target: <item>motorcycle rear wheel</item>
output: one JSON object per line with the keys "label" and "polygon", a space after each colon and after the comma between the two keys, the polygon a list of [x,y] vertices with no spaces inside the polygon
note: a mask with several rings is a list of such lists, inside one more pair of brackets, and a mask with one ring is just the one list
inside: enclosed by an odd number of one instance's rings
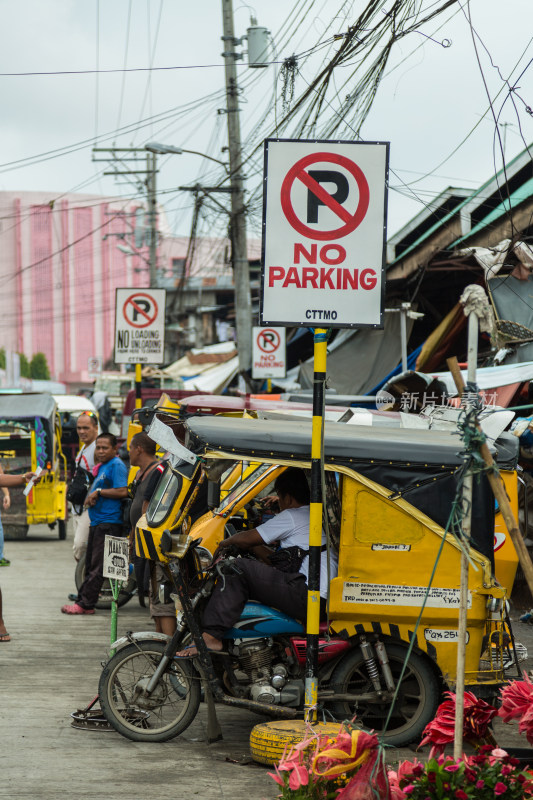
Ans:
{"label": "motorcycle rear wheel", "polygon": [[189,662],[173,660],[149,699],[143,698],[139,690],[146,685],[160,662],[167,644],[163,642],[144,640],[120,649],[108,662],[102,672],[99,684],[99,700],[104,715],[115,730],[130,740],[145,742],[163,742],[172,739],[187,729],[196,716],[200,702],[200,678]]}
{"label": "motorcycle rear wheel", "polygon": [[[397,747],[406,745],[420,737],[425,727],[434,717],[441,695],[438,679],[428,660],[416,653],[411,653],[392,715],[383,738],[386,743]],[[370,693],[374,691],[361,650],[357,647],[348,654],[334,669],[329,682],[330,686],[340,693],[361,694]],[[350,719],[354,716],[368,729],[372,729],[378,734],[383,731],[391,704],[389,700],[373,702],[366,700],[357,704],[344,701],[331,701],[326,707],[339,720]],[[393,677],[396,683],[399,678],[408,647],[395,643],[387,643],[386,648]]]}

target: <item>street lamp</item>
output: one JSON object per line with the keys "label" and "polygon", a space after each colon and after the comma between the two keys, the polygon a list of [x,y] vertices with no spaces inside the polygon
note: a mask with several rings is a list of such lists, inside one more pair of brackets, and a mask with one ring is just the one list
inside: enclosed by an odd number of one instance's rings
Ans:
{"label": "street lamp", "polygon": [[224,166],[227,174],[228,170],[227,164],[215,158],[200,152],[163,144],[156,142],[149,142],[143,147],[147,152],[147,188],[148,210],[151,231],[149,260],[150,258],[150,285],[154,287],[156,283],[157,267],[157,246],[156,242],[157,214],[156,181],[156,156],[168,154],[181,154],[186,153],[195,154]]}
{"label": "street lamp", "polygon": [[186,149],[169,145],[162,144],[157,142],[150,142],[144,146],[147,151],[157,155],[172,154],[181,154],[185,153],[198,155],[202,157],[215,162],[221,165],[228,171],[228,167],[227,163],[204,153],[194,150]]}

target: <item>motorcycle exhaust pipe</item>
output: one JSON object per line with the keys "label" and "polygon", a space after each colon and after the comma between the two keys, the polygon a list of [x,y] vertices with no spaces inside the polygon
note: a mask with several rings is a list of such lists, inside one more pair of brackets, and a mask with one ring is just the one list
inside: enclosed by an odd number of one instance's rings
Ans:
{"label": "motorcycle exhaust pipe", "polygon": [[299,714],[298,709],[274,705],[260,703],[260,702],[239,698],[224,694],[221,698],[222,703],[231,707],[243,708],[270,716],[275,716],[287,719],[293,719]]}

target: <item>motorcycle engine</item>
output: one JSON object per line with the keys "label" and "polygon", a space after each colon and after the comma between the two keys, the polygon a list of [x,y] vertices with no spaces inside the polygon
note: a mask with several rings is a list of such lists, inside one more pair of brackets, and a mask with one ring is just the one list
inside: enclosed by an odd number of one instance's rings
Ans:
{"label": "motorcycle engine", "polygon": [[288,668],[282,663],[273,664],[273,656],[271,643],[267,640],[254,640],[239,644],[239,660],[240,666],[246,674],[251,684],[250,689],[250,697],[253,701],[270,705],[284,705],[292,707],[297,707],[301,704],[304,687],[303,681],[295,680],[289,680]]}

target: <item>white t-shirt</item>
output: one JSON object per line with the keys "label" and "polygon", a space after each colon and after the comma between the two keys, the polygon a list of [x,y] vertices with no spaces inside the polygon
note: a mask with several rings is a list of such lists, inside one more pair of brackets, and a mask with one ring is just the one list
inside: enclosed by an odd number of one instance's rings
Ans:
{"label": "white t-shirt", "polygon": [[75,460],[76,466],[80,466],[88,471],[92,472],[95,465],[95,453],[96,439],[90,445],[83,445]]}
{"label": "white t-shirt", "polygon": [[[286,509],[270,520],[256,528],[265,544],[271,544],[278,541],[282,549],[294,546],[298,546],[304,549],[309,550],[310,506],[302,506],[297,508]],[[321,555],[320,586],[320,593],[322,597],[327,598],[327,552],[323,551]],[[336,577],[338,569],[337,556],[331,548],[330,555],[330,579]],[[299,571],[308,579],[308,567],[309,557],[305,556]],[[322,531],[322,544],[326,543],[325,535]]]}

